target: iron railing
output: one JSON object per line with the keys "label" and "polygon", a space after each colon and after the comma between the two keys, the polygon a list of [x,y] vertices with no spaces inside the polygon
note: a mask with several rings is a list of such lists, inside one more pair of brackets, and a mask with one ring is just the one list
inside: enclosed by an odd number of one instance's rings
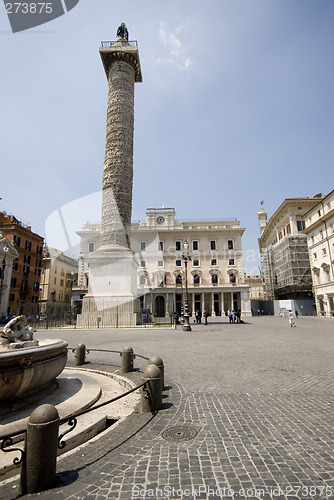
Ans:
{"label": "iron railing", "polygon": [[[142,383],[115,397],[103,402],[96,404],[91,407],[81,411],[75,412],[68,416],[61,419],[60,418],[59,425],[68,424],[70,428],[58,436],[58,448],[63,449],[66,445],[66,441],[63,441],[63,437],[73,430],[77,424],[77,418],[92,411],[94,411],[104,406],[112,403],[144,387],[144,390],[147,391],[146,386],[148,382],[148,378],[142,382]],[[16,447],[12,447],[14,443],[14,438],[18,436],[24,436],[27,431],[27,427],[23,427],[13,432],[0,435],[0,449],[4,452],[12,452],[16,451],[22,455],[13,459],[13,464],[17,466],[21,464],[25,453],[24,449]],[[114,350],[99,349],[85,348],[86,353],[93,352],[104,352],[122,354],[122,351]],[[133,360],[137,357],[149,361],[148,357],[138,354],[133,354]],[[76,348],[68,347],[69,351],[75,352]],[[17,440],[17,442],[23,441],[24,438]]]}

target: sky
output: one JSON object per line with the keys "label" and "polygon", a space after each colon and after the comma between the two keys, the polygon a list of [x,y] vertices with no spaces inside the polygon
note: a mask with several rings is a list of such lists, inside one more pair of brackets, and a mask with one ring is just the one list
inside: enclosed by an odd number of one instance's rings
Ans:
{"label": "sky", "polygon": [[117,27],[123,22],[127,25],[130,40],[138,40],[143,82],[135,84],[135,126],[133,204],[132,220],[144,220],[147,207],[175,207],[178,220],[238,219],[245,232],[242,240],[247,274],[258,274],[258,249],[259,225],[257,215],[263,201],[269,218],[286,198],[313,196],[321,191],[325,195],[333,189],[334,138],[334,2],[329,0],[141,0],[80,0],[77,6],[62,16],[44,25],[13,34],[2,2],[0,6],[0,122],[1,170],[0,209],[30,224],[33,231],[47,237],[47,243],[65,251],[79,241],[75,233],[85,222],[99,220],[105,142],[107,82],[99,54],[100,41],[116,39]]}

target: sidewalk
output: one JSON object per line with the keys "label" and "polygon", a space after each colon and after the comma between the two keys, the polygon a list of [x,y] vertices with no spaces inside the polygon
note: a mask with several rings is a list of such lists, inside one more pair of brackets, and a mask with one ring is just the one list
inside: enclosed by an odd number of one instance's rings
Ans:
{"label": "sidewalk", "polygon": [[[71,347],[84,342],[86,347],[121,350],[130,344],[137,354],[162,356],[165,366],[164,408],[155,415],[134,413],[113,431],[112,427],[99,437],[59,460],[57,468],[58,486],[51,490],[26,497],[57,499],[101,499],[164,498],[215,499],[220,498],[297,499],[334,499],[334,322],[329,319],[298,317],[295,329],[290,329],[287,318],[263,317],[247,318],[245,324],[230,324],[209,319],[209,325],[192,325],[192,332],[159,329],[80,331],[57,331],[37,332],[36,338],[62,338],[69,341]],[[107,369],[117,361],[104,353],[92,353],[87,356],[87,368]],[[1,498],[12,499],[18,497],[18,481],[1,484]],[[137,357],[134,366],[144,369],[145,363]],[[167,436],[161,434],[168,428]]]}

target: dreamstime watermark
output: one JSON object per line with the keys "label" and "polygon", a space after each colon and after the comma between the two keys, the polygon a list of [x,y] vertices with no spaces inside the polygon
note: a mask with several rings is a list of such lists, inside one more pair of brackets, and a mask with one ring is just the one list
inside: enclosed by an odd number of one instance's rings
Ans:
{"label": "dreamstime watermark", "polygon": [[37,0],[28,0],[21,2],[4,0],[5,9],[8,16],[13,33],[17,33],[49,22],[63,15],[73,9],[79,2],[79,0],[47,0],[45,3]]}

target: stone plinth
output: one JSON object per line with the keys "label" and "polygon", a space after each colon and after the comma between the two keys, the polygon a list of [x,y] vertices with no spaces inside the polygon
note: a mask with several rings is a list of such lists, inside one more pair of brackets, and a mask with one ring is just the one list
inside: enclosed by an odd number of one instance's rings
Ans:
{"label": "stone plinth", "polygon": [[84,297],[83,302],[82,314],[77,316],[77,328],[83,328],[136,326],[136,299],[137,277],[137,263],[134,258],[133,254],[130,249],[117,247],[113,249],[109,248],[105,250],[100,249],[92,254],[89,260],[89,281],[88,294]]}

